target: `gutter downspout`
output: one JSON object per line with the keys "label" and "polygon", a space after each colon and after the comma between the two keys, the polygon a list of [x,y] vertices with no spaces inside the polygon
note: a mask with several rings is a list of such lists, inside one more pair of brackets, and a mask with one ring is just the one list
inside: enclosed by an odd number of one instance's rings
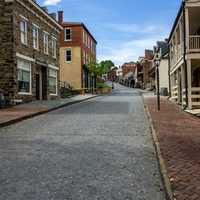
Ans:
{"label": "gutter downspout", "polygon": [[170,70],[171,62],[170,55],[170,51],[169,42],[168,45],[168,72],[169,86],[169,98],[173,97],[172,96],[171,89],[171,81]]}
{"label": "gutter downspout", "polygon": [[185,21],[186,23],[185,8],[185,1],[183,1],[183,19],[184,23],[183,21],[184,27],[184,57],[185,73],[185,88],[186,92],[185,90],[186,96],[186,105],[184,109],[186,109],[187,106],[188,108],[188,81],[187,68],[186,53],[186,47],[187,49],[186,42],[186,26]]}

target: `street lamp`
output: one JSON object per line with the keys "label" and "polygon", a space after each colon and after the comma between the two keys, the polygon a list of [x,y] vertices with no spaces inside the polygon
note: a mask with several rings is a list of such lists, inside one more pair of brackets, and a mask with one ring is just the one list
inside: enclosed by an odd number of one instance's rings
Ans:
{"label": "street lamp", "polygon": [[155,55],[154,62],[156,67],[156,71],[157,85],[157,108],[159,112],[160,110],[160,87],[159,72],[160,58],[160,56],[159,51],[157,51]]}

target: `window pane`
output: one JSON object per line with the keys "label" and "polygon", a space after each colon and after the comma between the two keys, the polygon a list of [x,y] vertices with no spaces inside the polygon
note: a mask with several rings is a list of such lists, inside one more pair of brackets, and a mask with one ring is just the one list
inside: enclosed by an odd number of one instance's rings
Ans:
{"label": "window pane", "polygon": [[18,69],[18,91],[20,92],[24,92],[29,93],[30,91],[30,74],[31,76],[30,72],[22,70],[23,69]]}
{"label": "window pane", "polygon": [[71,40],[71,29],[65,29],[65,40]]}
{"label": "window pane", "polygon": [[57,93],[56,90],[57,87],[56,78],[52,77],[49,77],[49,90],[50,94],[56,94]]}
{"label": "window pane", "polygon": [[68,62],[72,60],[72,54],[71,50],[67,50],[66,53],[66,61],[68,61]]}

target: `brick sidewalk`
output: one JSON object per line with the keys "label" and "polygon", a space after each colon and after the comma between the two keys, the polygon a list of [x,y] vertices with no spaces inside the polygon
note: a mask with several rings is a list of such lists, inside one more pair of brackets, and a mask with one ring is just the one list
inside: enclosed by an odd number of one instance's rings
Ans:
{"label": "brick sidewalk", "polygon": [[95,97],[98,95],[94,95],[89,94],[85,95],[78,95],[71,98],[57,100],[37,101],[32,102],[25,104],[20,105],[8,108],[2,109],[0,109],[0,127],[2,127],[15,123],[19,121],[33,117],[59,108],[76,103],[78,103]]}
{"label": "brick sidewalk", "polygon": [[164,98],[161,99],[161,110],[159,113],[156,109],[156,98],[147,96],[143,98],[150,113],[153,123],[154,128],[157,134],[160,146],[162,156],[163,156],[167,169],[169,177],[172,182],[172,188],[174,193],[177,200],[200,200],[200,119],[193,116],[181,110],[178,106]]}

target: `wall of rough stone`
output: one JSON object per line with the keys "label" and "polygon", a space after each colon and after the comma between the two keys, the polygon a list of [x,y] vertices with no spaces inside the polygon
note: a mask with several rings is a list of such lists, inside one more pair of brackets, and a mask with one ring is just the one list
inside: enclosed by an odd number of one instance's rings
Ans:
{"label": "wall of rough stone", "polygon": [[0,88],[3,92],[6,98],[12,99],[15,97],[16,93],[17,84],[16,82],[16,78],[14,75],[16,72],[16,65],[14,51],[14,46],[13,39],[14,41],[13,30],[13,6],[14,6],[12,2],[8,3],[5,3],[4,0],[0,0]]}

